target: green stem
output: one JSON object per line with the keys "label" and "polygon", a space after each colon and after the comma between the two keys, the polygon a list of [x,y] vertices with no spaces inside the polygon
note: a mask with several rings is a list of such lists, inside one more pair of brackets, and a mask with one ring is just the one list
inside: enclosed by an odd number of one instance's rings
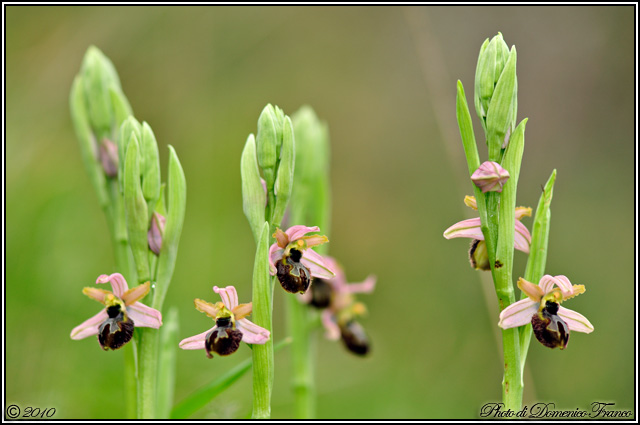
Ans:
{"label": "green stem", "polygon": [[252,319],[255,323],[271,332],[271,338],[264,344],[256,344],[252,345],[253,369],[253,406],[252,419],[269,419],[271,412],[271,398],[274,376],[274,368],[272,318],[272,307],[274,280],[269,274],[268,249],[270,225],[265,221],[257,247],[254,266],[252,292],[253,296],[253,310]]}
{"label": "green stem", "polygon": [[314,368],[315,363],[313,357],[312,341],[313,341],[309,317],[310,312],[308,306],[302,303],[294,296],[287,296],[287,321],[289,325],[289,333],[293,339],[291,353],[293,366],[292,375],[292,384],[294,393],[296,414],[296,419],[313,419],[315,416],[315,391]]}
{"label": "green stem", "polygon": [[[129,247],[126,231],[123,234],[122,229],[126,229],[123,203],[118,190],[118,181],[114,179],[109,182],[109,192],[110,202],[102,207],[105,213],[114,251],[116,270],[122,274],[128,282],[133,282],[137,281],[135,269]],[[137,405],[137,384],[136,377],[137,373],[136,354],[134,344],[127,344],[124,348],[124,384],[125,386],[124,397],[126,401],[126,412],[127,418],[132,419],[136,417]]]}

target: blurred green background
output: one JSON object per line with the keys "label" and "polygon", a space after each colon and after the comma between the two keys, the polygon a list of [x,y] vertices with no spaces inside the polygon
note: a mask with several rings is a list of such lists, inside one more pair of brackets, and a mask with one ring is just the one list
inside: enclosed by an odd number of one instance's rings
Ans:
{"label": "blurred green background", "polygon": [[[96,45],[114,62],[137,119],[151,124],[159,144],[164,181],[169,143],[176,148],[189,184],[187,211],[174,278],[165,305],[179,307],[182,338],[207,330],[212,322],[192,307],[194,297],[217,301],[212,285],[237,285],[241,301],[249,299],[255,242],[242,210],[239,162],[247,134],[256,132],[258,114],[267,103],[278,104],[289,116],[306,103],[329,125],[332,147],[331,173],[333,205],[330,253],[344,263],[349,280],[356,283],[372,272],[379,277],[375,294],[361,296],[370,313],[363,323],[372,338],[372,355],[362,360],[318,333],[317,382],[319,418],[475,418],[484,402],[500,401],[502,373],[497,307],[489,279],[468,267],[466,240],[445,240],[441,234],[451,224],[474,215],[461,201],[471,191],[455,119],[455,81],[461,78],[471,105],[477,56],[483,40],[501,31],[508,45],[518,47],[519,119],[529,117],[517,204],[535,207],[543,185],[554,168],[559,171],[554,194],[547,274],[566,274],[574,284],[586,284],[587,292],[566,305],[586,315],[596,328],[591,335],[574,333],[566,351],[550,350],[532,341],[525,377],[525,405],[544,400],[563,410],[588,409],[593,401],[613,402],[616,409],[634,410],[634,288],[634,7],[123,7],[44,7],[6,6],[6,403],[56,409],[56,418],[119,418],[123,416],[122,352],[102,352],[94,339],[71,341],[70,329],[99,311],[99,305],[81,294],[100,274],[116,271],[105,220],[84,168],[70,118],[68,100],[70,87],[88,45]],[[233,357],[209,359],[201,352],[179,350],[175,396],[177,401],[251,355],[244,345]],[[248,375],[194,417],[247,418],[251,408],[251,379]],[[275,419],[293,416],[288,348],[277,353],[272,415]],[[274,340],[285,337],[284,291],[275,291]],[[517,252],[514,275],[523,274],[526,257]],[[473,111],[478,140],[481,129]]]}

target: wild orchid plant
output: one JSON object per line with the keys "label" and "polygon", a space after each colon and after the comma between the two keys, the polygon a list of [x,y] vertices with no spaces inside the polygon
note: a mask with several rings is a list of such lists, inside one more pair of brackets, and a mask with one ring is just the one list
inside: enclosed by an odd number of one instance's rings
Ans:
{"label": "wild orchid plant", "polygon": [[[89,47],[71,92],[71,111],[84,162],[106,216],[115,253],[117,273],[98,276],[97,284],[111,283],[112,291],[94,287],[85,287],[83,293],[104,305],[104,309],[72,330],[72,340],[96,335],[101,349],[124,350],[127,415],[132,418],[185,418],[201,408],[253,368],[253,418],[269,418],[274,374],[274,351],[293,340],[294,384],[296,392],[296,415],[301,418],[313,418],[315,405],[310,330],[316,322],[311,306],[322,310],[322,320],[329,339],[341,338],[350,351],[362,355],[369,353],[369,340],[357,318],[365,313],[364,304],[355,301],[352,293],[373,291],[375,278],[371,277],[361,284],[348,285],[343,271],[334,259],[325,256],[327,237],[316,233],[328,227],[329,209],[328,161],[328,139],[325,127],[307,107],[296,114],[296,132],[301,141],[297,154],[293,122],[279,108],[268,105],[259,117],[257,135],[248,137],[241,159],[243,206],[257,245],[252,284],[253,302],[239,304],[235,286],[212,287],[223,301],[214,303],[195,298],[195,308],[215,321],[213,328],[177,343],[177,310],[173,309],[162,317],[162,305],[173,273],[186,205],[186,182],[179,160],[170,145],[168,196],[164,195],[166,185],[161,185],[157,143],[149,124],[136,121],[123,93],[114,66],[96,47]],[[172,408],[176,348],[205,351],[208,357],[231,355],[237,351],[242,341],[252,346],[252,357],[189,396]],[[276,279],[288,294],[290,336],[274,346],[272,324],[274,283]],[[285,230],[280,229],[287,210],[290,226]],[[294,174],[296,160],[304,166]]]}
{"label": "wild orchid plant", "polygon": [[[457,118],[475,196],[465,198],[465,203],[479,212],[480,217],[456,223],[444,232],[445,239],[464,237],[473,239],[469,254],[472,266],[479,270],[491,271],[501,312],[498,325],[502,328],[504,359],[503,401],[507,410],[519,411],[522,405],[523,387],[523,371],[532,333],[546,347],[566,349],[570,331],[589,333],[593,331],[593,325],[582,315],[558,304],[585,291],[584,285],[572,285],[565,276],[543,275],[545,270],[550,222],[550,206],[556,174],[554,170],[544,188],[536,210],[532,234],[520,221],[523,217],[531,215],[531,208],[516,207],[516,193],[524,146],[524,132],[527,119],[522,120],[516,127],[517,100],[516,48],[509,50],[500,33],[491,40],[486,39],[481,48],[476,71],[474,104],[485,133],[488,150],[488,161],[480,162],[470,115],[461,81],[457,86]],[[516,303],[512,279],[514,248],[529,254],[524,276],[519,278],[518,286],[522,291],[522,299]]]}
{"label": "wild orchid plant", "polygon": [[[125,345],[125,397],[128,417],[149,418],[165,416],[172,397],[172,373],[175,347],[160,342],[176,339],[177,313],[172,310],[163,320],[160,312],[173,274],[186,206],[186,184],[183,171],[174,149],[169,145],[169,175],[166,195],[161,181],[157,142],[150,126],[135,120],[130,105],[121,88],[119,78],[113,64],[97,47],[90,47],[85,55],[80,73],[75,78],[70,97],[71,113],[84,162],[100,204],[106,215],[115,255],[117,273],[98,277],[97,283],[111,282],[114,293],[96,288],[85,288],[84,293],[105,305],[106,309],[73,330],[71,337],[77,339],[97,334],[101,346],[105,349],[117,349]],[[140,284],[129,290],[127,282]],[[137,302],[144,297],[150,306]]]}

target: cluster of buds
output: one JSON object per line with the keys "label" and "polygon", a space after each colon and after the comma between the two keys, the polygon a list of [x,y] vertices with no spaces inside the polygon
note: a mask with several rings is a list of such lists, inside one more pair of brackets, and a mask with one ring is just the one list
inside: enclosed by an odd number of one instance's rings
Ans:
{"label": "cluster of buds", "polygon": [[306,303],[310,306],[321,310],[322,323],[326,330],[325,336],[331,340],[341,339],[347,349],[352,352],[359,355],[366,355],[370,350],[370,341],[364,329],[357,319],[367,313],[364,305],[355,299],[354,294],[359,293],[370,293],[374,290],[376,282],[375,276],[369,276],[364,282],[348,284],[342,267],[331,257],[324,257],[325,263],[336,273],[332,279],[314,278],[310,290],[300,296],[301,301]]}
{"label": "cluster of buds", "polygon": [[243,209],[250,225],[257,243],[265,220],[276,227],[281,223],[292,192],[295,162],[295,146],[293,128],[290,118],[284,114],[282,110],[269,104],[263,110],[259,118],[257,136],[251,134],[248,138],[243,151],[241,161],[241,169],[243,200]]}

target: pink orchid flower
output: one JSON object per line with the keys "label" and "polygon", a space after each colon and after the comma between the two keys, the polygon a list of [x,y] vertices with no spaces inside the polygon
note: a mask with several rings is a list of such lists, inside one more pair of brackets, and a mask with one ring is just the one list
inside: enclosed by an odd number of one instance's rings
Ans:
{"label": "pink orchid flower", "polygon": [[205,349],[208,357],[213,358],[213,351],[222,357],[234,353],[239,347],[241,341],[250,344],[264,344],[270,339],[270,332],[245,318],[252,312],[252,303],[244,304],[238,304],[237,290],[232,286],[221,288],[214,286],[212,290],[221,296],[222,301],[214,304],[198,299],[193,300],[197,310],[204,313],[216,321],[216,325],[203,333],[184,339],[179,344],[180,348],[187,350]]}
{"label": "pink orchid flower", "polygon": [[84,287],[83,293],[93,299],[105,305],[105,309],[73,329],[70,335],[72,339],[81,339],[97,334],[101,347],[105,350],[109,349],[116,350],[131,340],[133,333],[134,327],[147,327],[158,329],[162,324],[161,312],[137,301],[146,296],[150,289],[150,283],[148,282],[133,288],[129,289],[125,279],[119,272],[109,275],[100,275],[95,283],[100,284],[110,282],[114,292],[98,288]]}
{"label": "pink orchid flower", "polygon": [[[448,228],[443,235],[446,239],[465,237],[473,239],[469,253],[471,264],[473,268],[487,271],[491,269],[489,262],[483,235],[481,228],[481,221],[480,217],[461,221]],[[528,254],[530,249],[531,240],[531,236],[527,228],[519,221],[526,216],[531,216],[531,208],[527,207],[516,207],[515,212],[515,218],[514,247],[519,250]],[[464,201],[466,205],[475,210],[477,210],[476,198],[472,196],[466,196]]]}
{"label": "pink orchid flower", "polygon": [[348,283],[344,271],[333,257],[324,257],[326,265],[337,273],[335,277],[329,280],[319,279],[314,279],[311,286],[311,290],[304,294],[299,296],[302,301],[319,308],[324,308],[321,315],[322,323],[326,330],[325,335],[327,339],[334,340],[341,338],[347,349],[356,354],[365,355],[370,351],[370,342],[363,327],[354,319],[367,313],[364,304],[356,301],[353,294],[360,293],[371,293],[375,289],[376,277],[371,275],[360,283]]}
{"label": "pink orchid flower", "polygon": [[540,279],[539,286],[520,278],[517,286],[529,297],[510,305],[500,313],[500,320],[498,325],[504,329],[521,326],[532,323],[534,333],[537,339],[544,345],[551,348],[559,347],[563,349],[567,347],[570,331],[589,333],[595,329],[587,318],[579,313],[560,306],[560,303],[585,292],[585,285],[572,285],[568,278],[562,275],[556,276],[545,275]]}
{"label": "pink orchid flower", "polygon": [[309,287],[312,278],[320,278],[329,279],[334,276],[333,270],[327,266],[323,257],[315,252],[312,247],[328,242],[327,236],[316,235],[304,236],[308,233],[320,231],[318,227],[309,227],[301,225],[296,225],[283,232],[279,227],[273,235],[276,241],[269,249],[270,275],[276,275],[283,288],[289,293],[305,293]]}

